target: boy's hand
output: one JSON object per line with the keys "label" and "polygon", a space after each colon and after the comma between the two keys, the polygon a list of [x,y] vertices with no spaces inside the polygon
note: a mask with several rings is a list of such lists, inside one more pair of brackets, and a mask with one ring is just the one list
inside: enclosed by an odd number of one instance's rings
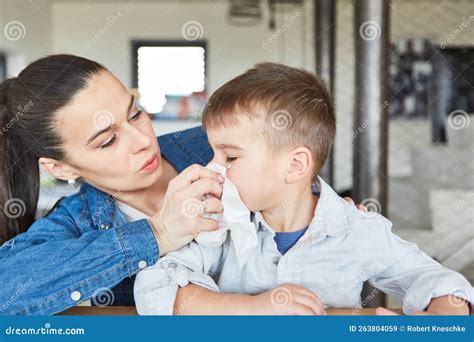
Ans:
{"label": "boy's hand", "polygon": [[[390,316],[401,315],[391,310],[387,309],[383,307],[377,307],[375,310],[375,315],[382,315]],[[428,313],[423,311],[418,311],[416,312],[415,312],[411,315],[428,315]]]}
{"label": "boy's hand", "polygon": [[323,304],[317,295],[309,289],[298,285],[290,284],[283,284],[273,289],[258,295],[253,296],[251,303],[251,310],[250,314],[277,315],[326,315],[326,314]]}
{"label": "boy's hand", "polygon": [[[444,296],[438,297],[432,299],[426,311],[418,311],[413,313],[412,315],[469,315],[469,306],[466,300],[462,298],[451,295]],[[376,315],[399,315],[392,311],[382,307],[380,307],[375,310]]]}

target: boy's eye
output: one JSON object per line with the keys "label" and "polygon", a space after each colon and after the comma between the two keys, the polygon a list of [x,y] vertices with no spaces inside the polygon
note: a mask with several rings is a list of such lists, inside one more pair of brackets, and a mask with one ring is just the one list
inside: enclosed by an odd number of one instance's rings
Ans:
{"label": "boy's eye", "polygon": [[138,119],[143,112],[144,111],[140,110],[132,116],[130,117],[129,118],[130,121],[134,121]]}
{"label": "boy's eye", "polygon": [[116,138],[116,134],[114,133],[112,137],[105,142],[104,144],[100,145],[101,150],[103,148],[105,148],[111,146],[115,142]]}

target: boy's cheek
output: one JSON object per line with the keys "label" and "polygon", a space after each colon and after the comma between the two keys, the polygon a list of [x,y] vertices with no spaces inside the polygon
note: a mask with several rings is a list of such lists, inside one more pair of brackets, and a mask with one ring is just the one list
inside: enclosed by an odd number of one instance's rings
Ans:
{"label": "boy's cheek", "polygon": [[241,190],[246,181],[246,177],[245,172],[235,165],[231,165],[227,170],[226,174],[230,181],[231,179],[232,183],[234,183],[239,191]]}
{"label": "boy's cheek", "polygon": [[260,206],[261,199],[260,201],[261,190],[264,186],[259,178],[261,176],[257,174],[256,175],[255,170],[250,170],[242,169],[237,165],[233,165],[228,169],[226,174],[228,178],[236,187],[239,193],[240,197],[247,208],[251,211],[257,211],[261,210]]}
{"label": "boy's cheek", "polygon": [[249,183],[249,185],[245,187],[241,190],[239,190],[239,193],[242,200],[246,207],[251,211],[259,211],[262,209],[261,206],[260,190],[258,186],[250,185]]}
{"label": "boy's cheek", "polygon": [[228,179],[235,185],[239,193],[241,198],[245,193],[245,187],[246,189],[245,182],[245,178],[241,177],[233,171],[230,170],[232,169],[228,169],[227,174]]}
{"label": "boy's cheek", "polygon": [[251,200],[252,196],[250,195],[249,197],[248,189],[251,188],[251,185],[246,183],[250,180],[236,176],[235,177],[235,174],[230,175],[228,171],[227,176],[229,179],[236,187],[239,193],[240,197],[244,203],[246,207],[250,210],[252,210],[251,206],[252,206]]}

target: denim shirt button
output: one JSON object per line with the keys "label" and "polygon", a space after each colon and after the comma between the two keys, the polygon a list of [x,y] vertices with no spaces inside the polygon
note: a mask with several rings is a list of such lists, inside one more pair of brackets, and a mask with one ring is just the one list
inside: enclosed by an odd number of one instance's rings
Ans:
{"label": "denim shirt button", "polygon": [[75,291],[71,293],[71,299],[75,301],[78,301],[81,297],[81,293],[79,291]]}
{"label": "denim shirt button", "polygon": [[100,229],[106,230],[109,229],[109,225],[107,224],[101,224],[100,227]]}
{"label": "denim shirt button", "polygon": [[138,267],[141,269],[145,268],[147,266],[147,262],[143,260],[138,263]]}

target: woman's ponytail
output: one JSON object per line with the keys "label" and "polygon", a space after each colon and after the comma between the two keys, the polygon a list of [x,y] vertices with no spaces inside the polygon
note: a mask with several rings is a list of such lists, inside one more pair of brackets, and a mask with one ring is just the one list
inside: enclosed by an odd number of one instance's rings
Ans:
{"label": "woman's ponytail", "polygon": [[0,243],[10,239],[16,235],[27,230],[34,221],[39,193],[40,178],[38,160],[42,157],[63,161],[66,155],[63,149],[63,142],[56,124],[57,114],[63,107],[69,104],[77,93],[86,88],[92,76],[106,69],[98,63],[78,56],[59,54],[42,58],[28,65],[17,77],[7,80],[0,85],[0,118],[2,126],[0,133]]}
{"label": "woman's ponytail", "polygon": [[20,106],[13,112],[8,100],[9,94],[13,90],[14,83],[18,81],[15,77],[7,80],[0,85],[0,116],[1,120],[0,137],[0,161],[1,165],[0,176],[0,243],[10,239],[22,232],[26,231],[29,226],[34,222],[39,193],[39,170],[37,157],[23,144],[22,137],[18,135],[15,128],[15,124],[28,108],[27,106]]}

